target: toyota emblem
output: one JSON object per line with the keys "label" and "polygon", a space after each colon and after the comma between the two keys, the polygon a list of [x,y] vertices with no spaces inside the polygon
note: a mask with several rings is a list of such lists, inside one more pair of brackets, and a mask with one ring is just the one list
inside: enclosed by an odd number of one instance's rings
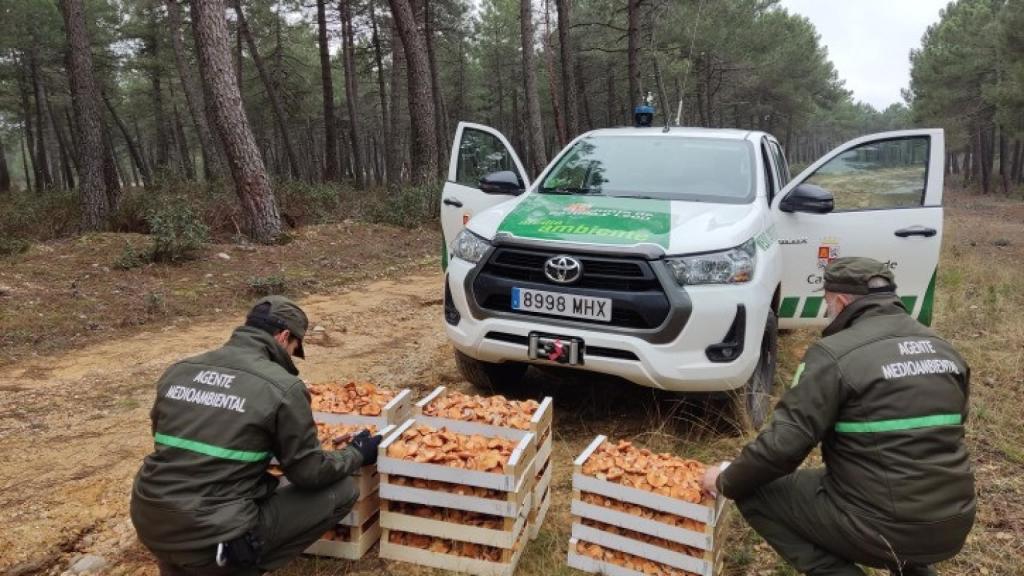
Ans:
{"label": "toyota emblem", "polygon": [[544,272],[546,277],[553,282],[561,284],[570,284],[578,281],[582,274],[583,270],[581,262],[577,259],[571,256],[563,255],[560,255],[549,258],[544,265]]}

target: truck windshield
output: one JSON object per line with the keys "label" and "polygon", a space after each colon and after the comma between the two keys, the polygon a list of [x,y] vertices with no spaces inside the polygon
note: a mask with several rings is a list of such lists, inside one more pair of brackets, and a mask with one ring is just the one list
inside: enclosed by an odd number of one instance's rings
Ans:
{"label": "truck windshield", "polygon": [[738,204],[751,202],[755,196],[754,187],[755,166],[753,148],[745,140],[659,136],[596,136],[582,139],[565,152],[540,186],[540,192],[551,194],[578,194]]}

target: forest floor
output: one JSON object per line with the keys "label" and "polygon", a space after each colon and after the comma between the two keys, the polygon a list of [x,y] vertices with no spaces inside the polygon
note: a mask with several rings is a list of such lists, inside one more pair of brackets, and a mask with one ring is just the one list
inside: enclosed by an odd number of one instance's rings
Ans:
{"label": "forest floor", "polygon": [[[34,246],[27,253],[7,259],[0,274],[0,362],[5,366],[0,382],[0,574],[61,574],[79,554],[99,554],[111,562],[106,574],[157,574],[151,558],[136,540],[126,512],[131,481],[143,456],[152,448],[148,418],[155,379],[174,360],[221,344],[254,298],[254,277],[282,276],[320,330],[310,335],[306,348],[309,359],[299,365],[307,382],[353,379],[413,390],[417,398],[439,384],[469,390],[457,371],[442,326],[441,276],[437,262],[438,233],[352,223],[305,228],[288,246],[247,248],[234,245],[210,246],[195,263],[120,271],[110,267],[125,238],[105,234]],[[960,348],[973,367],[972,411],[967,430],[980,493],[978,521],[963,553],[945,567],[944,574],[1024,575],[1024,429],[1019,420],[1024,388],[1024,204],[970,196],[953,199],[948,207],[936,307],[936,328]],[[611,380],[576,377],[561,380],[531,370],[522,395],[555,397],[553,504],[539,538],[528,544],[518,575],[573,574],[565,565],[569,529],[570,461],[597,434],[634,439],[649,446],[712,461],[733,456],[743,442],[722,420],[717,402],[658,393]],[[794,574],[740,521],[730,538],[725,574],[758,576]],[[305,557],[286,568],[283,574],[430,574],[434,571],[378,560],[373,550],[359,563]],[[794,332],[783,335],[778,381],[787,381],[814,333]]]}

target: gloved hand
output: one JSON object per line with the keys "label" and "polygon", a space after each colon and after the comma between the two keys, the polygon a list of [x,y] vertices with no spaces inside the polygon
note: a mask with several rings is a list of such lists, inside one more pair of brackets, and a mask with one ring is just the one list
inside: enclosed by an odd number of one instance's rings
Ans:
{"label": "gloved hand", "polygon": [[383,440],[382,435],[371,435],[368,430],[364,430],[351,439],[350,445],[358,450],[362,457],[364,466],[372,465],[377,462],[378,453],[378,449]]}

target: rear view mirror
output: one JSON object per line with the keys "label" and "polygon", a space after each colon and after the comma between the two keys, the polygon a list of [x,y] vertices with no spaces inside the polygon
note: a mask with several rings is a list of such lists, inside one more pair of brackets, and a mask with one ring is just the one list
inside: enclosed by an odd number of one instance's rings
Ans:
{"label": "rear view mirror", "polygon": [[481,178],[479,182],[479,188],[483,193],[492,194],[519,195],[524,192],[524,186],[519,177],[515,172],[506,170],[490,173]]}
{"label": "rear view mirror", "polygon": [[801,212],[819,214],[830,213],[834,208],[834,199],[832,193],[821,187],[813,184],[803,183],[794,188],[780,201],[779,209],[784,212]]}

